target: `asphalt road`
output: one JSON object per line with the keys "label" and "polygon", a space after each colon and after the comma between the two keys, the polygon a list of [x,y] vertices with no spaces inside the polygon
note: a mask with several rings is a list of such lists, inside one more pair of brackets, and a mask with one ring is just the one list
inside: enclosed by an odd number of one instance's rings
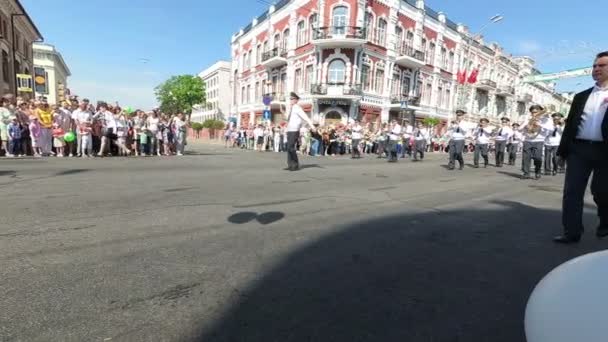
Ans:
{"label": "asphalt road", "polygon": [[[588,233],[577,246],[555,246],[550,239],[560,232],[560,203],[563,176],[547,177],[539,181],[519,181],[517,168],[445,170],[445,155],[431,155],[422,163],[400,162],[394,165],[374,158],[357,159],[303,157],[303,171],[285,172],[284,154],[247,152],[215,146],[188,146],[197,152],[181,158],[0,160],[0,341],[426,341],[474,341],[511,342],[524,341],[523,316],[526,301],[536,283],[555,266],[576,256],[605,247]],[[591,200],[584,214],[590,233],[597,223]]]}

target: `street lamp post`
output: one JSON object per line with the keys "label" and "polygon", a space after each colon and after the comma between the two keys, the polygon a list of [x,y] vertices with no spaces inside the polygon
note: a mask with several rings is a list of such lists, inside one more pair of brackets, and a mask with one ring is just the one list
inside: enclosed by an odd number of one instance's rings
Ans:
{"label": "street lamp post", "polygon": [[16,98],[18,95],[18,77],[17,75],[18,73],[16,69],[16,36],[14,18],[18,16],[25,16],[25,14],[21,13],[14,13],[12,14],[11,15],[11,22],[12,44],[12,68],[14,72],[14,80],[15,84],[14,89],[14,94]]}
{"label": "street lamp post", "polygon": [[[464,36],[466,42],[465,51],[461,59],[459,71],[462,70],[466,71],[467,66],[465,64],[465,59],[468,63],[472,42],[473,40],[481,36],[481,34],[490,24],[494,24],[500,22],[505,18],[501,15],[498,14],[488,19],[490,20],[473,36]],[[458,94],[458,109],[462,109],[466,111],[466,104],[467,94],[470,89],[465,79],[464,84],[459,84]]]}

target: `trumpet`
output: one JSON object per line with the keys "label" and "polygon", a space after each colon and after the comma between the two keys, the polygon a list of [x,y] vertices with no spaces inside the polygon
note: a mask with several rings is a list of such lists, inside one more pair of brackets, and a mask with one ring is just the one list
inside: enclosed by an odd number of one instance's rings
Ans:
{"label": "trumpet", "polygon": [[538,134],[541,130],[541,123],[542,119],[546,116],[548,112],[547,110],[543,108],[543,109],[535,113],[531,113],[531,117],[528,122],[527,127],[526,127],[529,132],[533,134]]}

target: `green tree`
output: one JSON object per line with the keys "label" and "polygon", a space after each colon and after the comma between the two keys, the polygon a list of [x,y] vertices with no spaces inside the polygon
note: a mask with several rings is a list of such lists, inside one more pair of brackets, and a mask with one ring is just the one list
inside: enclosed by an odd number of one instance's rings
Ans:
{"label": "green tree", "polygon": [[169,79],[155,88],[155,93],[160,106],[161,111],[166,113],[175,114],[180,112],[188,114],[191,114],[193,106],[198,104],[205,105],[206,101],[205,90],[205,84],[199,77],[190,75],[182,75],[178,76],[174,76]]}
{"label": "green tree", "polygon": [[423,120],[423,125],[427,127],[432,128],[436,126],[440,123],[440,120],[437,118],[432,117],[428,117]]}
{"label": "green tree", "polygon": [[191,124],[191,128],[195,131],[197,139],[198,138],[200,137],[200,132],[203,128],[203,124],[202,124],[198,122],[195,122]]}

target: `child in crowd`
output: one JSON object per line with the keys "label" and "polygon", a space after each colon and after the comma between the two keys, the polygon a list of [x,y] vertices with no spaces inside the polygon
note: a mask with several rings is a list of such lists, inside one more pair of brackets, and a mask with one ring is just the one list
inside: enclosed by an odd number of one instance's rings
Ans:
{"label": "child in crowd", "polygon": [[147,151],[148,137],[148,132],[145,128],[141,128],[139,131],[139,135],[140,155],[143,156],[147,156],[146,149]]}
{"label": "child in crowd", "polygon": [[64,137],[65,133],[64,129],[60,126],[59,122],[54,122],[53,125],[52,135],[54,139],[53,141],[53,145],[56,149],[56,156],[59,157],[63,157],[64,155],[64,148],[65,144]]}
{"label": "child in crowd", "polygon": [[82,158],[90,157],[93,156],[92,141],[92,131],[93,133],[92,123],[89,121],[85,121],[80,125],[79,130],[81,138],[81,144]]}
{"label": "child in crowd", "polygon": [[30,118],[30,123],[28,127],[30,134],[32,149],[35,157],[41,157],[42,151],[40,146],[41,132],[41,126],[37,116],[32,115]]}
{"label": "child in crowd", "polygon": [[7,127],[7,133],[9,141],[9,146],[10,156],[22,156],[21,149],[21,140],[22,132],[21,127],[16,116],[11,117],[10,122]]}

